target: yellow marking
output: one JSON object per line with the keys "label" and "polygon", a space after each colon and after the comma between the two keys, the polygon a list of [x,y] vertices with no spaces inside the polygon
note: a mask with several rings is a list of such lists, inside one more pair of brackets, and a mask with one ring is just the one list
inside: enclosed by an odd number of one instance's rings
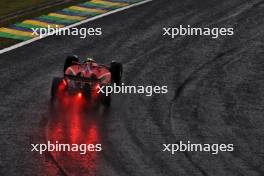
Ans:
{"label": "yellow marking", "polygon": [[36,35],[32,32],[21,31],[19,30],[7,28],[0,28],[0,32],[10,33],[11,34],[21,36],[31,37],[35,37],[39,35]]}
{"label": "yellow marking", "polygon": [[122,3],[116,2],[112,2],[100,0],[93,0],[89,2],[100,4],[111,6],[120,6],[121,7],[129,5],[128,3]]}
{"label": "yellow marking", "polygon": [[50,27],[51,28],[60,28],[65,26],[63,25],[55,24],[43,22],[38,21],[34,20],[26,20],[21,23],[29,24],[34,25],[35,25],[43,27],[46,27],[46,29],[49,25]]}
{"label": "yellow marking", "polygon": [[82,20],[87,19],[85,17],[77,16],[73,16],[61,14],[54,13],[50,13],[47,15],[52,16],[66,19],[75,20]]}
{"label": "yellow marking", "polygon": [[106,10],[96,9],[89,8],[76,6],[72,6],[70,7],[69,8],[69,9],[82,11],[87,12],[91,12],[102,13],[106,13],[107,11]]}

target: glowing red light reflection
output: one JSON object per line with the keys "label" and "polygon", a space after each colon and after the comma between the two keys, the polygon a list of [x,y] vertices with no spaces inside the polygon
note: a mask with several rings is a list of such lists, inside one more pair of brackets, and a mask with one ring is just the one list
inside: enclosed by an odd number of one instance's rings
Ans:
{"label": "glowing red light reflection", "polygon": [[[48,132],[47,136],[48,140],[54,143],[57,141],[62,144],[99,144],[101,143],[99,123],[97,116],[92,113],[87,113],[82,111],[84,104],[81,98],[83,96],[80,91],[76,96],[77,99],[69,96],[63,96],[62,99],[68,104],[63,103],[61,108],[51,119],[48,126]],[[92,151],[87,151],[87,153],[82,155],[78,152],[68,151],[63,152],[61,151],[52,151],[51,154],[58,164],[65,170],[72,175],[84,176],[87,175],[92,176],[96,176],[97,171],[100,160],[100,152]]]}
{"label": "glowing red light reflection", "polygon": [[79,97],[77,98],[81,98],[82,97],[82,93],[80,91],[77,96]]}

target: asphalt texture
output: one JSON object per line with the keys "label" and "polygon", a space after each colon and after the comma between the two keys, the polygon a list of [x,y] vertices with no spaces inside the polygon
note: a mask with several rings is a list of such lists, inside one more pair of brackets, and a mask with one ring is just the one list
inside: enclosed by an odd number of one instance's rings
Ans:
{"label": "asphalt texture", "polygon": [[[184,1],[166,0],[157,0],[150,3],[96,20],[79,27],[101,27],[104,35],[82,39],[75,36],[59,36],[49,37],[9,52],[0,55],[0,114],[0,175],[14,176],[19,175],[69,175],[136,176],[146,175],[161,176],[198,176],[202,175],[209,176],[264,176],[264,123],[263,119],[264,109],[264,30],[264,1],[256,0],[248,1],[244,0],[202,1],[188,0]],[[113,59],[124,63],[124,75],[123,82],[129,85],[168,85],[169,93],[150,97],[139,95],[113,95],[111,107],[106,114],[92,120],[98,131],[103,148],[96,158],[91,160],[92,166],[88,163],[79,162],[66,157],[59,159],[47,152],[41,155],[35,152],[31,152],[31,143],[45,143],[50,136],[46,130],[52,127],[48,124],[59,122],[65,125],[67,121],[63,118],[54,119],[50,114],[50,87],[53,76],[62,75],[62,70],[65,57],[71,54],[76,54],[83,58],[87,56],[93,56],[100,63],[108,63]],[[203,27],[207,26],[214,27],[234,27],[236,33],[232,36],[226,36],[215,39],[205,36],[168,38],[162,35],[162,28],[177,26],[181,24]],[[206,152],[178,152],[174,155],[162,151],[164,143],[176,143],[181,140],[196,143],[232,143],[235,147],[234,152],[221,152],[217,155],[213,155]],[[91,122],[83,117],[83,126]],[[61,129],[68,130],[67,125]]]}

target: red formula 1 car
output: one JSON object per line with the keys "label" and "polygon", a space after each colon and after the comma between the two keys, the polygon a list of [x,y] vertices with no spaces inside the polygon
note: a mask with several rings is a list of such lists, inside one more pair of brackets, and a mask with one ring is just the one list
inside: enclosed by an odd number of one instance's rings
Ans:
{"label": "red formula 1 car", "polygon": [[96,63],[93,59],[89,58],[82,62],[81,62],[77,56],[68,56],[65,61],[63,71],[65,76],[61,77],[57,77],[53,78],[51,90],[51,100],[53,101],[64,97],[65,96],[69,97],[76,96],[80,98],[83,97],[87,100],[91,102],[99,102],[106,106],[109,106],[111,101],[110,96],[106,96],[105,94],[98,91],[98,87],[106,86],[112,83],[120,84],[122,76],[123,69],[121,63],[113,62],[108,66]]}

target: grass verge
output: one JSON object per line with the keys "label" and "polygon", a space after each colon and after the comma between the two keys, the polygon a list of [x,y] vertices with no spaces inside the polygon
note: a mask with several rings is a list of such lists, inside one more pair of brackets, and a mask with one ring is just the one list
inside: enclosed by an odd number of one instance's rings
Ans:
{"label": "grass verge", "polygon": [[[11,17],[14,11],[17,11],[24,10],[25,6],[25,4],[28,4],[26,8],[39,7],[34,10],[25,12],[18,15],[14,13],[14,16],[7,20],[2,21],[2,23],[0,20],[0,27],[4,27],[24,20],[29,19],[53,12],[69,7],[69,6],[78,4],[79,3],[86,2],[89,0],[64,0],[58,3],[54,4],[47,5],[47,1],[53,1],[55,0],[28,0],[24,1],[18,0],[13,1],[11,4],[15,3],[14,7],[4,10],[7,6],[0,6],[0,14],[3,14],[0,18],[8,14],[6,13],[11,13]],[[0,38],[0,49],[2,49],[20,42],[19,40],[8,39],[4,38]],[[3,3],[9,4],[10,0],[3,0],[4,2],[1,1],[1,5]],[[17,3],[17,4],[14,2],[20,2],[20,1],[24,3]],[[44,8],[40,8],[42,3]]]}

